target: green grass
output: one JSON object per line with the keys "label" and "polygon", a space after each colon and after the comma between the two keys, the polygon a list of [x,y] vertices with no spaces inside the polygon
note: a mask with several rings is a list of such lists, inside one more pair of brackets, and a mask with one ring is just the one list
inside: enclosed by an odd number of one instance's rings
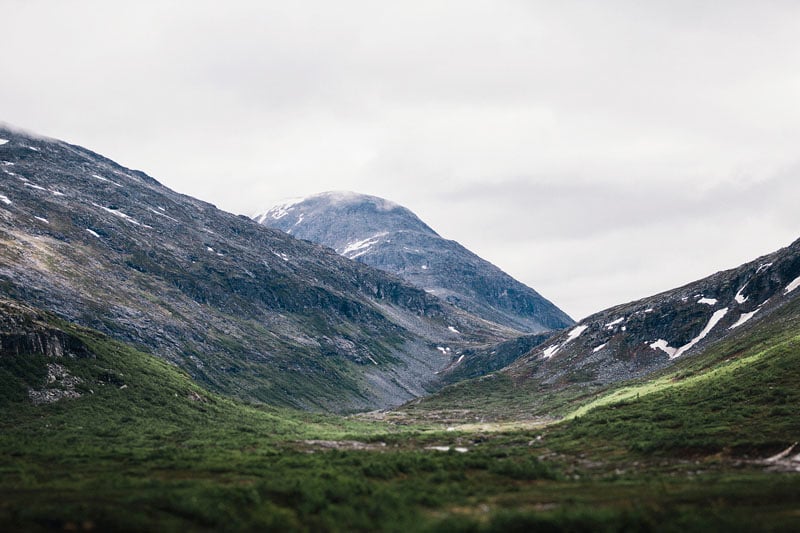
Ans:
{"label": "green grass", "polygon": [[[81,380],[81,398],[36,407],[27,400],[27,389],[43,387],[48,359],[32,356],[1,357],[0,367],[0,530],[319,531],[793,531],[800,525],[800,475],[769,472],[754,459],[767,456],[799,439],[800,350],[795,310],[788,309],[782,319],[684,362],[650,382],[625,383],[601,398],[590,398],[595,407],[558,425],[507,431],[444,431],[441,425],[405,418],[404,425],[243,404],[206,391],[175,367],[93,332],[62,323],[58,326],[83,340],[95,357],[58,360]],[[432,446],[464,446],[467,453],[433,451]],[[338,441],[344,449],[329,449],[310,440]],[[367,449],[346,448],[351,440],[360,441]]]}

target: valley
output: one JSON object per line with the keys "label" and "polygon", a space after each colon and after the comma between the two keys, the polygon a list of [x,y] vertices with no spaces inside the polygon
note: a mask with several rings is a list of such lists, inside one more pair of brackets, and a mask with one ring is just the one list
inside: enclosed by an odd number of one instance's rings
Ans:
{"label": "valley", "polygon": [[[679,369],[645,393],[642,384],[625,385],[637,395],[625,394],[576,416],[534,425],[448,426],[427,417],[375,420],[360,416],[346,418],[239,403],[200,388],[182,371],[96,332],[65,323],[45,313],[29,320],[59,330],[87,350],[60,362],[80,382],[81,397],[42,405],[25,402],[25,390],[46,380],[47,356],[4,355],[0,452],[4,458],[0,483],[0,522],[4,530],[160,530],[491,531],[538,528],[603,531],[633,530],[736,530],[789,531],[796,525],[800,462],[791,449],[784,461],[768,459],[791,446],[786,437],[800,431],[796,414],[798,371],[797,305],[783,313],[783,324],[760,329],[751,339],[732,342]],[[25,316],[33,310],[15,308]]]}
{"label": "valley", "polygon": [[[796,531],[800,523],[800,274],[800,240],[765,256],[675,289],[604,310],[575,322],[542,296],[452,241],[446,241],[409,211],[380,198],[330,192],[268,211],[258,223],[170,190],[142,172],[127,169],[87,149],[11,129],[1,129],[0,158],[0,530],[7,531],[711,531]],[[259,223],[270,218],[319,232],[342,221],[333,234],[307,241]],[[346,213],[333,215],[313,203],[330,200]]]}

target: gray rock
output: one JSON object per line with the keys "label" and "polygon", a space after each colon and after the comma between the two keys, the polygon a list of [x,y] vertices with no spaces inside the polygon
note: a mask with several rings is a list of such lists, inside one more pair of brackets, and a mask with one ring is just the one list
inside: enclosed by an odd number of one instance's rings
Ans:
{"label": "gray rock", "polygon": [[519,282],[492,264],[482,259],[456,242],[442,238],[408,209],[381,198],[348,192],[328,192],[281,204],[254,218],[259,223],[285,231],[291,235],[330,247],[346,257],[397,275],[458,307],[487,320],[515,328],[522,332],[537,333],[565,328],[575,323],[566,314],[531,288]]}

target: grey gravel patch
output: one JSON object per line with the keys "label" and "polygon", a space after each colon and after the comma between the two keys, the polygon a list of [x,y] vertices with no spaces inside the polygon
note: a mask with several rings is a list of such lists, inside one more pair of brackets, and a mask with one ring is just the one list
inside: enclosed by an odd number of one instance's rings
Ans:
{"label": "grey gravel patch", "polygon": [[386,448],[386,443],[382,442],[374,443],[367,443],[359,441],[349,440],[305,440],[301,443],[315,449],[330,450],[380,450]]}
{"label": "grey gravel patch", "polygon": [[81,394],[76,391],[75,387],[83,381],[79,378],[71,375],[63,365],[56,363],[48,363],[47,387],[42,389],[28,389],[28,396],[34,405],[38,405],[54,403],[63,399],[71,398],[72,399],[81,397]]}

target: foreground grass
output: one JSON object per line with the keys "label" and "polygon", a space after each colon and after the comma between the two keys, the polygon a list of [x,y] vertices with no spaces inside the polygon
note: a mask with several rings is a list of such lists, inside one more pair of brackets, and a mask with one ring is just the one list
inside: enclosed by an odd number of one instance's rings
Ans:
{"label": "foreground grass", "polygon": [[[58,361],[84,381],[77,387],[83,397],[35,407],[27,399],[27,387],[42,387],[48,360],[29,356],[1,358],[0,367],[0,530],[333,531],[502,531],[563,530],[579,531],[796,530],[800,524],[800,475],[770,471],[759,460],[799,440],[800,353],[795,322],[788,320],[766,332],[756,333],[702,357],[646,392],[640,382],[612,399],[598,400],[594,408],[558,425],[460,426],[455,432],[407,421],[400,425],[243,405],[209,393],[172,366],[91,332],[72,328],[96,357]],[[447,452],[433,450],[434,446],[454,448]]]}

